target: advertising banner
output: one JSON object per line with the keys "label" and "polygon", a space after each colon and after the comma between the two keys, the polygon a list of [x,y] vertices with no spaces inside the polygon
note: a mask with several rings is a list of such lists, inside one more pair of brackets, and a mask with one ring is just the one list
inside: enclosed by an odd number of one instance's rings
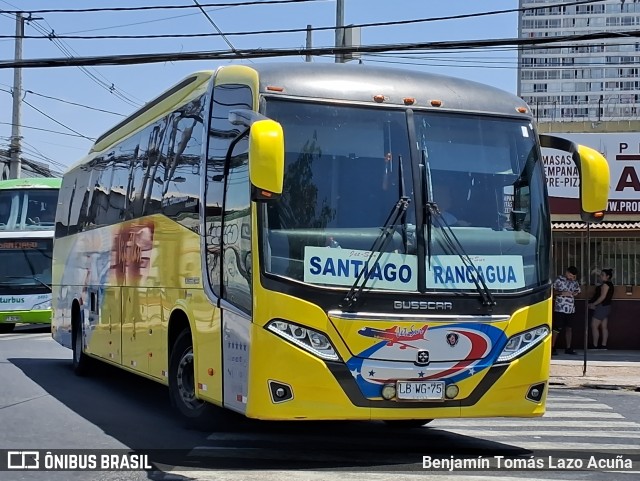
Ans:
{"label": "advertising banner", "polygon": [[[640,133],[553,133],[552,135],[565,138],[594,149],[603,154],[608,161],[610,170],[610,179],[609,200],[607,214],[621,216],[640,213]],[[551,214],[575,214],[579,212],[579,178],[578,171],[569,153],[553,149],[543,148],[542,155],[550,201]]]}

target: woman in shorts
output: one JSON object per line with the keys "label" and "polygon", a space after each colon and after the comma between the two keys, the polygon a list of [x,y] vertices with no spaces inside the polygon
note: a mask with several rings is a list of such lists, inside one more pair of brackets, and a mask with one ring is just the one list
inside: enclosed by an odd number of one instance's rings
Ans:
{"label": "woman in shorts", "polygon": [[[608,334],[608,317],[610,312],[612,299],[614,291],[614,286],[611,280],[614,272],[610,269],[603,269],[600,276],[602,282],[596,288],[595,294],[590,300],[588,308],[594,310],[591,325],[593,340],[593,347],[596,349],[607,349]],[[602,331],[601,345],[599,346],[598,342],[600,337],[600,327]]]}

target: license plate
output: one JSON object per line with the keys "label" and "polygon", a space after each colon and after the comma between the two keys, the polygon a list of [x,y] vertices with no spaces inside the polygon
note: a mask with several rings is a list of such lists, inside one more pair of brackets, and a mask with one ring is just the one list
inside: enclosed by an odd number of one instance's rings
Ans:
{"label": "license plate", "polygon": [[398,381],[396,387],[396,395],[399,400],[444,400],[445,383],[441,381]]}
{"label": "license plate", "polygon": [[21,319],[21,317],[19,316],[9,316],[5,317],[5,322],[11,322],[11,323],[15,322],[19,322]]}

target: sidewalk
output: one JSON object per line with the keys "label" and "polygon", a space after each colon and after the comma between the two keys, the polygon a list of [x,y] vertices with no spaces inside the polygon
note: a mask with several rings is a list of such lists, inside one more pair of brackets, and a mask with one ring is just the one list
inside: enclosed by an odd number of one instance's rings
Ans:
{"label": "sidewalk", "polygon": [[584,361],[584,351],[576,349],[576,355],[569,355],[560,350],[558,355],[551,358],[551,376],[550,383],[551,387],[572,388],[578,387],[600,389],[622,389],[640,391],[640,351],[625,351],[613,350],[609,351],[587,350],[587,364],[586,375],[583,375]]}

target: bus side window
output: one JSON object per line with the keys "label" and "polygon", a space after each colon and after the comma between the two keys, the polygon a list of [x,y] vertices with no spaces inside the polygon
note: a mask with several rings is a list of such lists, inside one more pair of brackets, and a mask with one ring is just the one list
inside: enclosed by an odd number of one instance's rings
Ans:
{"label": "bus side window", "polygon": [[[213,91],[206,174],[206,209],[203,230],[205,234],[207,271],[210,285],[215,294],[226,299],[247,311],[251,308],[249,267],[250,261],[250,230],[244,228],[245,236],[241,235],[244,225],[251,225],[250,211],[247,148],[247,140],[243,139],[235,147],[230,164],[225,173],[225,157],[231,142],[242,130],[228,121],[228,111],[235,109],[253,109],[253,93],[247,85],[226,84],[216,86]],[[221,279],[221,265],[225,265],[225,278]],[[225,190],[227,206],[222,212]],[[220,289],[223,282],[227,284],[226,289]],[[232,269],[231,275],[226,271]]]}
{"label": "bus side window", "polygon": [[250,233],[251,219],[251,209],[248,164],[248,143],[246,135],[235,147],[231,159],[231,164],[226,181],[224,218],[222,239],[223,245],[223,263],[225,267],[223,271],[223,297],[231,302],[247,311],[251,312],[251,237]]}
{"label": "bus side window", "polygon": [[172,132],[170,136],[171,140],[168,151],[162,202],[164,214],[190,229],[194,228],[199,220],[200,182],[201,178],[199,174],[202,145],[204,133],[203,114],[206,96],[202,95],[177,110]]}
{"label": "bus side window", "polygon": [[133,206],[133,218],[136,218],[161,212],[162,189],[164,185],[165,165],[165,155],[168,148],[168,142],[166,138],[171,127],[172,115],[157,121],[143,130],[140,139],[139,157],[142,165],[141,178],[137,181],[141,186]]}
{"label": "bus side window", "polygon": [[123,220],[127,220],[132,218],[130,208],[131,192],[135,194],[136,184],[135,169],[137,162],[137,154],[139,147],[140,133],[138,132],[125,140],[117,147],[113,161],[113,170],[111,191],[109,195],[108,218],[111,225]]}

